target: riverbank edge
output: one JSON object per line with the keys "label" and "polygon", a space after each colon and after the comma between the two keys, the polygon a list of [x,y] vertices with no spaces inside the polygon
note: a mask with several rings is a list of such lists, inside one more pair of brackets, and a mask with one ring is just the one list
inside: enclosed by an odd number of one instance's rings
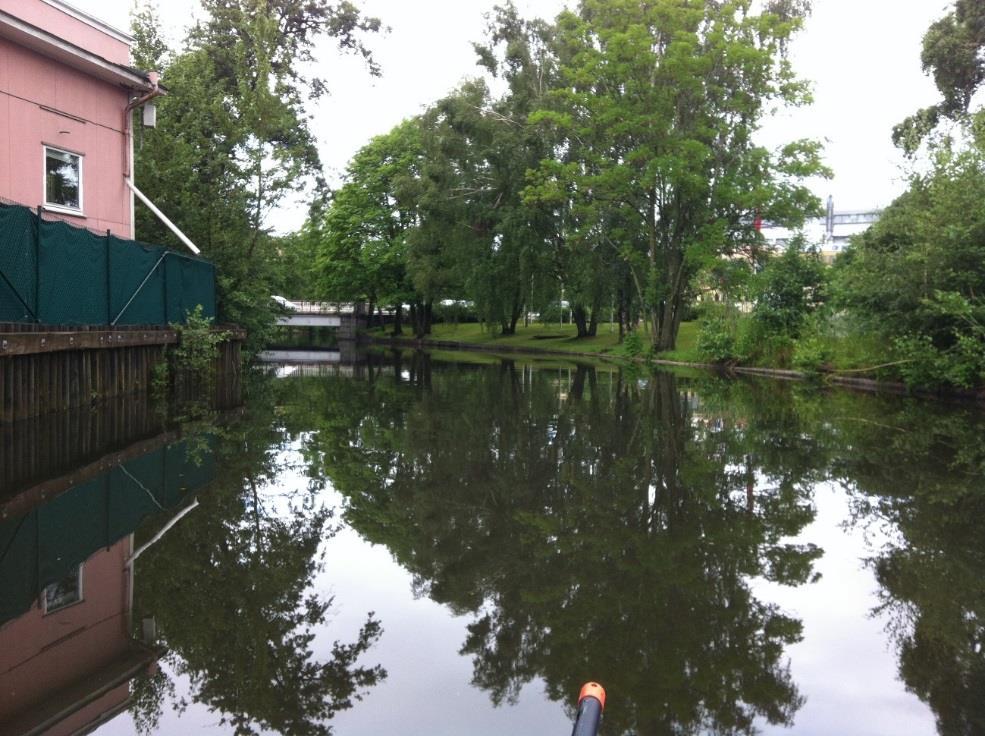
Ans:
{"label": "riverbank edge", "polygon": [[912,388],[901,382],[890,382],[864,378],[844,376],[828,372],[812,374],[794,370],[746,366],[725,366],[717,364],[642,358],[591,352],[583,352],[503,345],[497,346],[449,340],[370,336],[365,334],[362,339],[366,344],[390,347],[400,347],[420,349],[443,349],[475,352],[593,359],[616,363],[701,369],[725,375],[750,375],[788,381],[813,382],[873,393],[887,393],[925,398],[966,401],[985,404],[985,389],[940,391]]}

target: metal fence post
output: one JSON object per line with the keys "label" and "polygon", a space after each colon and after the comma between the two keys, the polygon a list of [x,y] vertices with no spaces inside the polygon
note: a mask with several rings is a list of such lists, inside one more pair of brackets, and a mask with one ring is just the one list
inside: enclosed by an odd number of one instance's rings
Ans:
{"label": "metal fence post", "polygon": [[106,293],[106,302],[107,312],[106,323],[108,326],[113,318],[112,311],[112,282],[111,259],[111,231],[107,228],[106,235],[106,277],[105,281]]}
{"label": "metal fence post", "polygon": [[162,288],[163,296],[163,302],[164,324],[170,324],[168,309],[169,284],[168,279],[168,264],[166,260],[162,264],[163,290]]}
{"label": "metal fence post", "polygon": [[37,228],[34,246],[35,266],[35,297],[34,310],[35,322],[41,323],[40,300],[40,260],[42,228],[42,207],[39,203],[37,207]]}

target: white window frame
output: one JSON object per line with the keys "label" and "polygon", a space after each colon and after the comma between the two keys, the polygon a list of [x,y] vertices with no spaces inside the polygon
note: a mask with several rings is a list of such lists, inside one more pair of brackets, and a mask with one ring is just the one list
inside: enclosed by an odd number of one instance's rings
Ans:
{"label": "white window frame", "polygon": [[77,587],[78,599],[57,607],[49,609],[47,602],[47,586],[42,590],[41,597],[41,601],[42,611],[44,616],[61,611],[84,602],[85,601],[84,588],[84,563],[79,563],[77,570]]}
{"label": "white window frame", "polygon": [[[44,203],[43,208],[50,211],[78,216],[84,216],[84,163],[85,155],[79,152],[69,150],[43,143],[42,170],[42,190]],[[49,151],[76,157],[78,161],[79,175],[79,207],[75,208],[55,203],[49,203],[47,199],[47,160]]]}

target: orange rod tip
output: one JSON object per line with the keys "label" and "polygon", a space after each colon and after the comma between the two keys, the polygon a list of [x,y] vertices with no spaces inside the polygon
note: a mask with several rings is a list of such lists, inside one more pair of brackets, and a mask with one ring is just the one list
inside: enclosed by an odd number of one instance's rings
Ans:
{"label": "orange rod tip", "polygon": [[596,698],[600,703],[604,711],[606,696],[604,688],[599,684],[595,682],[590,682],[583,685],[579,695],[578,701],[579,705],[583,699],[590,696]]}

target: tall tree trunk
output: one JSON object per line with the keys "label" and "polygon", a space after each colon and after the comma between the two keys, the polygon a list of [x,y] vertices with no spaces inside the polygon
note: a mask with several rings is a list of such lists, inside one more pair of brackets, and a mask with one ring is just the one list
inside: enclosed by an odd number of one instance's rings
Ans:
{"label": "tall tree trunk", "polygon": [[597,335],[598,320],[598,316],[601,311],[601,293],[597,291],[593,297],[590,320],[587,330],[587,336],[594,337]]}
{"label": "tall tree trunk", "polygon": [[422,332],[420,336],[421,337],[431,334],[432,330],[433,316],[433,302],[429,299],[424,305],[422,316]]}
{"label": "tall tree trunk", "polygon": [[[657,274],[657,251],[658,247],[656,201],[656,189],[651,189],[648,193],[647,231],[648,244],[649,275],[647,286],[652,286]],[[652,305],[651,310],[651,327],[652,331],[651,340],[655,347],[659,342],[659,327],[661,316],[661,306],[659,302]],[[644,301],[642,308],[645,314],[646,306]],[[644,295],[641,291],[641,301]]]}
{"label": "tall tree trunk", "polygon": [[676,344],[676,340],[683,309],[684,275],[683,253],[676,249],[668,253],[667,290],[659,311],[659,320],[655,322],[654,327],[655,338],[654,346],[657,351],[673,350]]}
{"label": "tall tree trunk", "polygon": [[415,301],[411,303],[409,316],[412,332],[416,338],[421,338],[423,335],[420,330],[421,318],[421,306],[419,302]]}
{"label": "tall tree trunk", "polygon": [[628,316],[625,303],[625,292],[623,289],[619,289],[617,293],[618,311],[617,310],[618,330],[618,341],[621,345],[625,337],[626,331],[626,323],[628,320]]}
{"label": "tall tree trunk", "polygon": [[587,317],[586,310],[584,306],[580,304],[574,306],[572,313],[572,318],[577,328],[577,338],[583,338],[588,336]]}
{"label": "tall tree trunk", "polygon": [[508,320],[501,322],[501,333],[504,335],[515,335],[516,329],[520,317],[524,311],[524,305],[522,300],[514,300]]}
{"label": "tall tree trunk", "polygon": [[402,304],[398,303],[396,306],[395,312],[394,327],[392,333],[393,336],[401,336],[403,333],[402,325],[403,319],[403,313]]}

